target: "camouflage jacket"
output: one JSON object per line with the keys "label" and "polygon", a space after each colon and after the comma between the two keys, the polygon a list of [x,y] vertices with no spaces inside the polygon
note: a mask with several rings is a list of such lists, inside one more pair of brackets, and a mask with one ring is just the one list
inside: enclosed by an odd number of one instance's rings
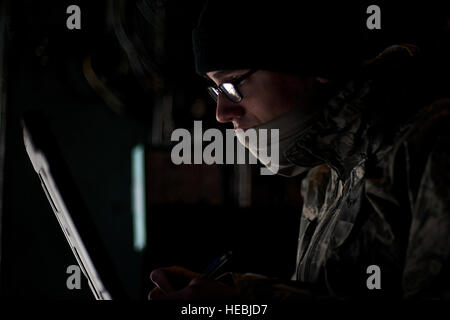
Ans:
{"label": "camouflage jacket", "polygon": [[[310,298],[314,296],[357,297],[368,296],[406,298],[450,298],[450,250],[449,165],[450,99],[431,97],[419,90],[422,84],[415,75],[416,54],[414,46],[398,45],[387,49],[370,63],[366,71],[339,91],[318,114],[315,122],[286,153],[289,160],[296,165],[312,168],[302,182],[303,207],[299,235],[296,271],[290,281],[282,281],[254,274],[235,274],[235,282],[246,297],[287,299],[292,298]],[[367,283],[369,277],[368,266],[379,266],[381,290],[369,290]]]}

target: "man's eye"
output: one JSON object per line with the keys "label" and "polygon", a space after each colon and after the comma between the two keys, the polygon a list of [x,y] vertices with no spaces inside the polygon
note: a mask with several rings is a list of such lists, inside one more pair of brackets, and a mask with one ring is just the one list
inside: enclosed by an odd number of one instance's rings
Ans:
{"label": "man's eye", "polygon": [[225,80],[225,81],[222,82],[224,83],[231,83],[235,81],[235,80],[239,78],[238,76],[234,76],[230,78]]}
{"label": "man's eye", "polygon": [[[245,74],[239,74],[237,75],[232,76],[228,81],[225,82],[233,82],[235,81],[244,75]],[[240,83],[244,80],[246,79],[244,79],[241,81],[238,82]]]}

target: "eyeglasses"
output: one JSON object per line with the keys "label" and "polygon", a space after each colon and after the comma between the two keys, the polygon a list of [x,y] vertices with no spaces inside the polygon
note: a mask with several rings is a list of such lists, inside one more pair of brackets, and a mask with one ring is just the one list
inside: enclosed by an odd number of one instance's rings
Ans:
{"label": "eyeglasses", "polygon": [[217,104],[218,97],[220,93],[223,93],[231,102],[235,103],[239,103],[243,98],[242,94],[239,91],[237,87],[247,78],[252,74],[258,70],[250,70],[250,71],[236,78],[229,82],[222,83],[217,86],[211,86],[207,88],[208,92]]}

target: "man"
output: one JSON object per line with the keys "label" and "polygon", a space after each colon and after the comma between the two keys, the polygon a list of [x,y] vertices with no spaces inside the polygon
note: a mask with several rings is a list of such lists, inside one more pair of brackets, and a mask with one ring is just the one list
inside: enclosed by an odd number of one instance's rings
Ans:
{"label": "man", "polygon": [[[202,279],[198,274],[180,267],[161,268],[152,272],[150,277],[157,287],[149,295],[149,299],[213,299],[240,298],[299,299],[329,296],[344,297],[374,296],[404,298],[450,298],[450,276],[449,129],[450,103],[445,60],[440,60],[438,53],[449,49],[433,43],[424,49],[417,46],[421,42],[400,43],[404,40],[417,40],[409,34],[393,39],[382,39],[378,44],[389,44],[381,50],[366,42],[368,35],[361,32],[361,7],[339,4],[323,8],[311,5],[294,8],[289,5],[246,7],[231,1],[219,6],[211,1],[206,7],[193,36],[197,71],[214,83],[209,89],[217,103],[217,121],[232,123],[235,129],[280,129],[280,175],[291,176],[307,173],[302,182],[303,205],[298,246],[296,271],[291,280],[275,279],[255,274],[232,274],[232,284]],[[376,279],[369,283],[370,269],[380,273],[382,284]],[[257,147],[249,145],[249,149],[257,155]]]}

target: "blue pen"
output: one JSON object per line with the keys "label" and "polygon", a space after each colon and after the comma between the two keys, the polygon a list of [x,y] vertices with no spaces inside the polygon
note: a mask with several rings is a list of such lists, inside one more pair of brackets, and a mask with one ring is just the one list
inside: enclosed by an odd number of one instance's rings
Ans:
{"label": "blue pen", "polygon": [[231,250],[220,257],[217,258],[208,266],[200,277],[200,278],[207,279],[214,279],[216,275],[221,275],[218,273],[224,271],[224,266],[228,264],[230,261],[232,254]]}

